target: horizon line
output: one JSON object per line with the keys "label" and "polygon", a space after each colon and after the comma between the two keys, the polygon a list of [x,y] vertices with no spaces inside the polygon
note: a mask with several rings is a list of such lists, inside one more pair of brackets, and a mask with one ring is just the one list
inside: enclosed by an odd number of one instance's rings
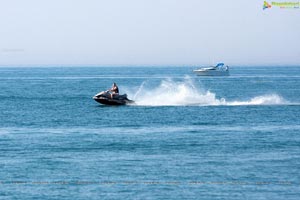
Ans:
{"label": "horizon line", "polygon": [[[10,67],[21,68],[49,68],[54,67],[52,68],[65,67],[115,67],[144,67],[142,68],[151,67],[198,67],[213,66],[210,64],[160,64],[162,65],[156,64],[118,64],[68,64],[7,64],[0,64],[0,68],[6,68]],[[269,63],[271,64],[267,64],[263,63],[265,64],[241,64],[227,65],[230,67],[300,67],[300,63],[298,64],[275,64]]]}

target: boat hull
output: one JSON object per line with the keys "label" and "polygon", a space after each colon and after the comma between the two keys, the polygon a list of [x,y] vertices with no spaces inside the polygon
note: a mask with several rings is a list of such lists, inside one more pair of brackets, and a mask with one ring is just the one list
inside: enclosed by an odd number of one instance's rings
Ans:
{"label": "boat hull", "polygon": [[94,97],[93,99],[97,102],[101,104],[108,105],[125,105],[134,103],[134,101],[127,99],[112,99],[104,97]]}
{"label": "boat hull", "polygon": [[198,76],[229,76],[229,71],[220,71],[214,70],[202,71],[194,70],[194,73]]}

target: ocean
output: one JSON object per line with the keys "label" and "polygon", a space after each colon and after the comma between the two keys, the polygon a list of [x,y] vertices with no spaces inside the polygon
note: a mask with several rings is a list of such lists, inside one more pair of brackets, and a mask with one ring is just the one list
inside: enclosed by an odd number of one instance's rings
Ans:
{"label": "ocean", "polygon": [[[230,67],[230,77],[199,77],[192,73],[193,67],[6,67],[0,69],[0,199],[177,199],[287,199],[300,199],[300,67],[269,66],[255,67],[237,67]],[[91,99],[96,93],[110,88],[113,82],[117,83],[121,93],[127,93],[129,99],[133,99],[136,104],[125,106],[104,106]]]}

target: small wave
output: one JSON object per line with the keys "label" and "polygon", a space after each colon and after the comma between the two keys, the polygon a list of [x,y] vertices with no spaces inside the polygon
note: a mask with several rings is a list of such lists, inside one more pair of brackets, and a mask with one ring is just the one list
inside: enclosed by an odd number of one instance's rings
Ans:
{"label": "small wave", "polygon": [[257,131],[299,131],[300,125],[295,124],[289,125],[269,125],[271,124],[263,125],[261,124],[256,126],[248,125],[241,126],[241,125],[236,126],[230,125],[221,124],[217,125],[213,124],[207,124],[205,125],[201,125],[167,126],[151,126],[151,129],[147,126],[137,127],[100,127],[96,128],[88,127],[82,128],[78,127],[74,128],[66,127],[50,128],[42,127],[44,128],[38,127],[27,128],[21,127],[12,127],[0,128],[0,135],[3,136],[3,140],[14,140],[18,138],[8,136],[11,134],[16,134],[19,136],[17,137],[36,138],[54,136],[57,138],[60,137],[66,137],[78,135],[110,135],[108,136],[117,135],[121,135],[128,134],[132,135],[161,133],[180,132],[188,133],[194,132],[198,133],[202,131],[229,131],[233,132],[250,131],[248,132]]}
{"label": "small wave", "polygon": [[197,88],[191,79],[188,77],[181,81],[177,82],[170,79],[163,80],[158,87],[150,89],[145,87],[145,82],[139,87],[137,92],[133,95],[136,105],[145,106],[186,106],[184,105],[215,106],[222,105],[229,106],[252,105],[271,105],[290,104],[285,99],[277,94],[268,94],[254,97],[249,100],[243,101],[227,101],[223,98],[217,98],[215,93],[208,91],[206,91],[201,88]]}

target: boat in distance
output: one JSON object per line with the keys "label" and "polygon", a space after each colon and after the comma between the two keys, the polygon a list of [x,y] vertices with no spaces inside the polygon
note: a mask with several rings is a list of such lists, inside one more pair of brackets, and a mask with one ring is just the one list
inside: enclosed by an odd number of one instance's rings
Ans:
{"label": "boat in distance", "polygon": [[101,104],[108,105],[123,105],[132,104],[135,102],[127,98],[127,94],[120,95],[118,94],[114,94],[112,99],[111,94],[109,91],[104,91],[97,94],[93,97],[94,100]]}
{"label": "boat in distance", "polygon": [[199,76],[229,76],[229,67],[224,65],[224,63],[219,63],[215,66],[201,68],[194,70],[192,71]]}

